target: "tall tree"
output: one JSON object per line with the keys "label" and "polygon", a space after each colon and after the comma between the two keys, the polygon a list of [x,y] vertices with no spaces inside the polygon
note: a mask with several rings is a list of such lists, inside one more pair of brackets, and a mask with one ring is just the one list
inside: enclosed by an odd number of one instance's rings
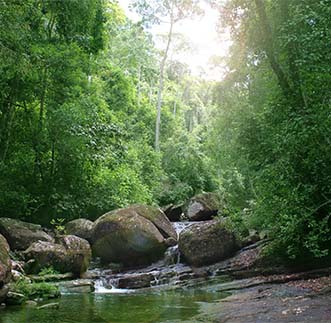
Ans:
{"label": "tall tree", "polygon": [[133,0],[132,2],[133,6],[142,17],[146,25],[166,23],[169,26],[167,35],[165,48],[162,54],[160,66],[157,101],[157,113],[155,129],[155,150],[160,151],[160,130],[161,118],[162,96],[164,85],[164,76],[165,68],[174,31],[174,27],[179,21],[202,13],[201,9],[200,9],[198,0],[164,0],[160,1],[156,0]]}

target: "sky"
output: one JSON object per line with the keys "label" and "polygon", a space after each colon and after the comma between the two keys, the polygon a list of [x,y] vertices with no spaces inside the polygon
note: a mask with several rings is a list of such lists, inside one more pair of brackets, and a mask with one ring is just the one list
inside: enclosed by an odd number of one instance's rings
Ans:
{"label": "sky", "polygon": [[[224,74],[225,68],[216,69],[208,64],[209,60],[211,56],[226,56],[231,42],[229,34],[225,33],[220,35],[216,31],[216,27],[218,19],[218,12],[205,3],[202,3],[202,7],[205,13],[203,17],[191,19],[186,19],[175,25],[174,32],[183,34],[193,45],[194,50],[190,52],[182,53],[173,58],[188,64],[194,75],[201,75],[201,68],[206,72],[205,77],[211,79],[221,79]],[[119,0],[119,3],[129,18],[135,21],[140,20],[136,13],[130,12],[129,5],[130,0]],[[168,26],[166,25],[154,26],[151,31],[157,40],[157,34],[166,34]],[[156,41],[156,46],[160,47],[163,45]]]}

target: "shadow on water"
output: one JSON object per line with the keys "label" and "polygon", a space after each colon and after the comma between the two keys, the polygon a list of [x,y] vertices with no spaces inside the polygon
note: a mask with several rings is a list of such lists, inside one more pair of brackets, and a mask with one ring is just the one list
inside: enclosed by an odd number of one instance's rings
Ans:
{"label": "shadow on water", "polygon": [[72,323],[76,322],[87,323],[97,322],[118,323],[147,323],[170,322],[188,320],[198,314],[201,304],[213,302],[227,296],[218,292],[214,292],[197,289],[190,289],[188,290],[177,290],[167,291],[121,294],[64,295],[59,301],[59,308],[49,309],[41,309],[25,307],[12,307],[0,311],[0,323],[7,323]]}

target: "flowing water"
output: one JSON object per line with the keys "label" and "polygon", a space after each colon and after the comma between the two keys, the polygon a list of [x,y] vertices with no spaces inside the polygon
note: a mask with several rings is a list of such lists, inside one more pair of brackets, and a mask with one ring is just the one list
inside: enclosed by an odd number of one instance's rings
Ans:
{"label": "flowing water", "polygon": [[[99,277],[95,282],[95,292],[90,294],[64,294],[60,299],[54,301],[60,304],[55,308],[38,309],[34,307],[9,307],[4,310],[0,310],[0,323],[31,323],[71,323],[78,322],[82,323],[103,322],[111,323],[115,322],[130,323],[149,322],[153,323],[196,322],[194,316],[198,315],[202,306],[225,297],[224,293],[218,292],[206,283],[198,284],[198,280],[191,280],[195,277],[190,267],[180,263],[180,256],[177,245],[168,249],[163,260],[146,268],[117,274],[107,270],[95,269],[95,274]],[[173,224],[178,234],[193,223],[188,221]],[[130,285],[135,286],[146,280],[146,284],[143,289],[130,289]],[[120,287],[123,282],[129,284],[126,288]],[[189,285],[184,283],[190,281]]]}

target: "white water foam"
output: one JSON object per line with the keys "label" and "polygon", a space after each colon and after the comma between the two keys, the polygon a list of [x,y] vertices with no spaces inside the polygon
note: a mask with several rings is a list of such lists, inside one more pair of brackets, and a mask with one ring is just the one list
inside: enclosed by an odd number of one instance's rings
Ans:
{"label": "white water foam", "polygon": [[111,288],[108,288],[104,286],[104,281],[101,279],[95,281],[95,286],[94,284],[95,289],[94,293],[97,294],[104,294],[127,293],[131,293],[135,290],[128,289],[124,289],[116,288],[115,286],[111,285],[110,284]]}
{"label": "white water foam", "polygon": [[177,233],[177,235],[178,235],[187,228],[193,225],[193,224],[200,223],[196,221],[182,221],[180,222],[172,222],[174,228]]}

